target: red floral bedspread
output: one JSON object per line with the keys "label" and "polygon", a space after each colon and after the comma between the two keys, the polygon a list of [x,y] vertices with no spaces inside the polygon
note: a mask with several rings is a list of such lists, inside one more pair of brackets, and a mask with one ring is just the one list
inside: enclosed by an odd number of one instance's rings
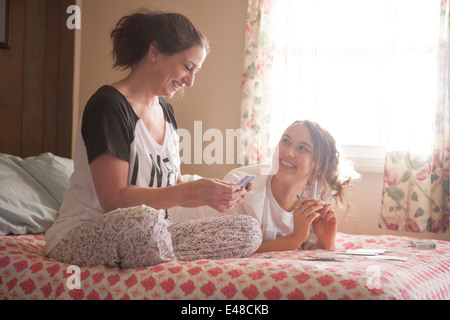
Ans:
{"label": "red floral bedspread", "polygon": [[[0,299],[222,299],[264,300],[269,299],[450,299],[450,242],[436,240],[437,250],[420,250],[410,247],[408,237],[351,235],[338,233],[336,251],[292,251],[273,253],[256,254],[249,258],[220,260],[200,260],[189,262],[173,261],[152,267],[124,270],[104,266],[71,270],[68,265],[43,257],[44,241],[41,235],[7,236],[0,237]],[[322,254],[337,256],[348,249],[379,248],[391,251],[379,256],[405,257],[407,261],[375,260],[368,256],[346,255],[345,259],[322,261],[310,259],[313,255]]]}

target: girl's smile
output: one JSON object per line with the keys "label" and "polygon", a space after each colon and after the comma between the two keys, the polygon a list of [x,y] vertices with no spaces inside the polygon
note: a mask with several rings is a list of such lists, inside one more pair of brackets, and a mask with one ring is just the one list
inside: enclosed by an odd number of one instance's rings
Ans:
{"label": "girl's smile", "polygon": [[314,167],[314,161],[313,156],[314,144],[308,128],[303,123],[298,123],[290,126],[284,133],[279,143],[279,170],[277,174],[277,177],[283,180],[290,180],[294,183],[305,182],[313,171]]}
{"label": "girl's smile", "polygon": [[296,167],[296,165],[288,161],[284,160],[280,158],[280,165],[288,169],[295,169]]}

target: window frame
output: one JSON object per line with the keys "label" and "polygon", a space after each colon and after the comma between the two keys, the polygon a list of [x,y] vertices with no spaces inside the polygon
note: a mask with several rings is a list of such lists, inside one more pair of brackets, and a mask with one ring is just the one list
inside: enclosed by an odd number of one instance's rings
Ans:
{"label": "window frame", "polygon": [[353,162],[356,171],[360,173],[384,173],[386,151],[386,147],[382,146],[367,146],[343,145],[341,147],[341,151],[344,157],[352,162]]}

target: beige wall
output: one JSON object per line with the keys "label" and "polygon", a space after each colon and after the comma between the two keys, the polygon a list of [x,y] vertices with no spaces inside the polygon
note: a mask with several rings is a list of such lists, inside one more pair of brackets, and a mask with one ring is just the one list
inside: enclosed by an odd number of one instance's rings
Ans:
{"label": "beige wall", "polygon": [[[241,78],[243,66],[246,8],[247,0],[163,0],[78,0],[78,4],[82,7],[82,29],[76,34],[75,77],[75,106],[74,121],[76,126],[85,104],[93,92],[101,85],[114,82],[124,76],[124,73],[112,70],[111,47],[109,34],[120,17],[142,6],[159,9],[165,9],[185,14],[195,23],[210,40],[212,50],[196,80],[195,86],[186,90],[183,98],[178,97],[171,101],[176,111],[180,128],[188,129],[193,135],[193,121],[202,120],[203,131],[212,127],[222,130],[239,128],[240,122]],[[383,174],[362,172],[362,179],[350,190],[348,198],[352,206],[347,215],[343,209],[337,210],[339,221],[339,231],[358,234],[389,234],[417,236],[417,234],[390,232],[378,228],[378,218],[380,209]],[[208,177],[223,177],[235,165],[182,165],[182,173],[194,173]],[[424,237],[450,240],[449,236],[426,234],[419,236]],[[203,148],[210,143],[205,141]]]}

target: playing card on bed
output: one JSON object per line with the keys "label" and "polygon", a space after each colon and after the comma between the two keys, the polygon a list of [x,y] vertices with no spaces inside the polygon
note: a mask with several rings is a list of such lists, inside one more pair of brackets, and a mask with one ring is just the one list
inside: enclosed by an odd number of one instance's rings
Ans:
{"label": "playing card on bed", "polygon": [[339,261],[343,259],[351,259],[351,257],[342,255],[331,254],[323,253],[321,254],[316,254],[305,257],[305,259],[319,261]]}
{"label": "playing card on bed", "polygon": [[357,255],[372,256],[384,253],[387,251],[384,249],[350,249],[343,253],[344,254],[353,255]]}

